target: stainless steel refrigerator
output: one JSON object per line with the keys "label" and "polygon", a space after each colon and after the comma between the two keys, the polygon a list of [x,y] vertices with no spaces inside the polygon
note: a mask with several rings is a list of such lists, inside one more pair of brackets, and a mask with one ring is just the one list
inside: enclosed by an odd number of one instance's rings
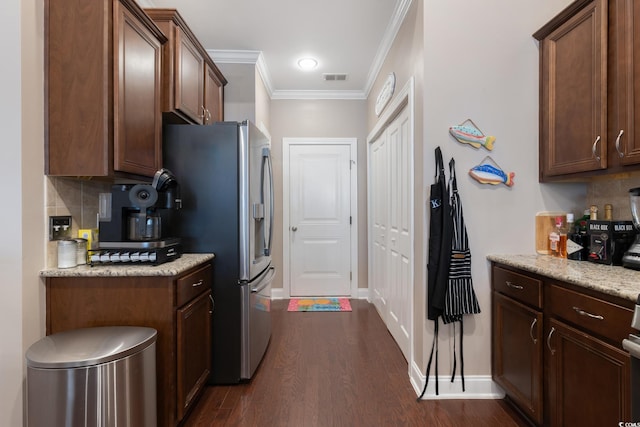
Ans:
{"label": "stainless steel refrigerator", "polygon": [[239,122],[222,122],[211,125],[168,125],[164,126],[163,165],[174,174],[180,187],[182,207],[174,224],[173,234],[182,238],[184,253],[215,253],[212,292],[214,303],[212,319],[212,366],[210,384],[230,384],[250,379],[265,354],[271,334],[270,292],[275,270],[271,263],[271,249],[273,222],[273,184],[269,139],[249,121]]}

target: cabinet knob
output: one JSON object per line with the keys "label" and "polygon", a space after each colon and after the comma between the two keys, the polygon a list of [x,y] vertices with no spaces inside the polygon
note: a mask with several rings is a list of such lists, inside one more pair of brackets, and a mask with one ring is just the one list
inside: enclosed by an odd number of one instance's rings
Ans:
{"label": "cabinet knob", "polygon": [[555,329],[556,328],[552,327],[547,338],[547,346],[549,349],[551,353],[551,355],[553,355],[555,354],[555,350],[551,348],[551,346],[550,341],[552,336],[555,331]]}
{"label": "cabinet knob", "polygon": [[598,135],[592,146],[592,157],[593,157],[598,161],[602,160],[601,159],[601,157],[597,155],[596,154],[596,150],[598,142],[601,140],[601,137],[599,136]]}
{"label": "cabinet knob", "polygon": [[533,335],[533,329],[537,323],[537,318],[534,318],[534,319],[530,327],[530,336],[534,344],[537,344],[537,340]]}
{"label": "cabinet knob", "polygon": [[517,285],[510,281],[506,281],[506,285],[511,288],[513,289],[522,290],[524,289],[522,285]]}
{"label": "cabinet knob", "polygon": [[291,229],[294,233],[295,232],[299,229],[295,226],[292,226]]}
{"label": "cabinet knob", "polygon": [[604,320],[604,317],[601,315],[592,314],[583,310],[579,307],[573,306],[573,310],[578,314],[582,316],[583,316],[598,320]]}
{"label": "cabinet knob", "polygon": [[616,139],[615,146],[617,152],[620,158],[622,158],[624,157],[624,153],[620,150],[620,142],[621,138],[624,133],[624,131],[625,130],[621,129]]}

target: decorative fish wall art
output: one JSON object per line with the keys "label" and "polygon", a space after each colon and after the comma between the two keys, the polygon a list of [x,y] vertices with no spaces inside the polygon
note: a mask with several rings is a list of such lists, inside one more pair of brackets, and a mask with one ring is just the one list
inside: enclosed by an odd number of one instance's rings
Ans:
{"label": "decorative fish wall art", "polygon": [[449,131],[452,136],[461,143],[468,144],[479,150],[481,146],[490,151],[492,151],[496,136],[486,136],[475,124],[471,119],[468,119],[461,124],[449,127]]}
{"label": "decorative fish wall art", "polygon": [[475,166],[469,170],[469,175],[482,184],[491,184],[493,185],[504,184],[510,187],[514,185],[515,172],[510,172],[508,173],[504,172],[490,156],[486,156],[481,163]]}

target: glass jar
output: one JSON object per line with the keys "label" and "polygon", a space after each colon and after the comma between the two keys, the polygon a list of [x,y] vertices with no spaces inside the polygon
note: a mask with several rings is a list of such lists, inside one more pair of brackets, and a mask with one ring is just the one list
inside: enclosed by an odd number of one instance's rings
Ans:
{"label": "glass jar", "polygon": [[77,242],[72,239],[64,239],[62,240],[58,240],[57,246],[58,262],[58,268],[69,268],[77,266]]}

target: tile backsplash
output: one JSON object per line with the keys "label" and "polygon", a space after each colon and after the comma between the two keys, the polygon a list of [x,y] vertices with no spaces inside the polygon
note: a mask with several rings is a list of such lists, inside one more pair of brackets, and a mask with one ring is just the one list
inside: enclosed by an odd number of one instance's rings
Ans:
{"label": "tile backsplash", "polygon": [[594,181],[588,184],[587,189],[587,204],[585,208],[594,204],[598,206],[598,218],[604,218],[604,208],[605,204],[611,204],[613,207],[613,220],[631,220],[631,215],[628,190],[632,188],[640,187],[640,173],[635,173],[616,176]]}
{"label": "tile backsplash", "polygon": [[[57,216],[70,215],[72,219],[72,236],[77,236],[78,230],[84,228],[97,228],[98,203],[99,193],[110,192],[111,184],[107,182],[69,178],[55,177],[46,177],[47,182],[46,203],[46,216],[47,225],[49,216]],[[47,241],[46,263],[48,269],[57,266],[57,242],[48,240],[48,236],[44,236]],[[46,228],[48,234],[48,224]]]}
{"label": "tile backsplash", "polygon": [[[98,201],[99,193],[110,192],[111,183],[101,181],[56,177],[46,177],[47,182],[46,205],[47,224],[49,216],[68,215],[72,216],[72,235],[76,236],[79,229],[97,227]],[[585,208],[593,204],[598,206],[600,219],[604,214],[604,205],[608,203],[613,204],[613,218],[617,220],[631,220],[628,192],[629,188],[640,187],[640,172],[632,174],[628,174],[595,180],[587,184],[587,196]],[[48,236],[44,236],[47,241],[47,268],[54,268],[57,264],[57,242],[48,240]],[[573,212],[578,216],[582,212]]]}

